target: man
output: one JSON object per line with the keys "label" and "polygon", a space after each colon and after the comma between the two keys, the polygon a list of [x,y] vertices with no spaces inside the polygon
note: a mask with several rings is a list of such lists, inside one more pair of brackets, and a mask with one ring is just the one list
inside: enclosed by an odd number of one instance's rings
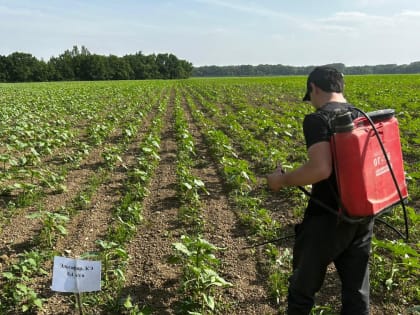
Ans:
{"label": "man", "polygon": [[354,119],[359,115],[346,100],[343,94],[344,84],[343,75],[334,68],[325,66],[315,68],[307,78],[307,90],[303,100],[311,102],[315,109],[314,113],[305,116],[303,124],[303,130],[307,148],[308,159],[306,163],[291,172],[285,173],[279,168],[267,176],[267,184],[273,191],[277,191],[286,186],[297,186],[312,185],[311,197],[306,208],[302,223],[295,227],[296,235],[293,256],[293,272],[290,278],[288,301],[288,315],[309,314],[314,304],[314,297],[321,287],[329,264],[333,261],[339,274],[342,286],[341,296],[342,300],[341,315],[362,315],[369,314],[369,271],[368,264],[373,225],[373,219],[369,218],[358,223],[350,223],[323,208],[318,201],[338,211],[337,188],[330,145],[331,128],[329,122],[332,116],[332,112],[338,110],[350,110]]}

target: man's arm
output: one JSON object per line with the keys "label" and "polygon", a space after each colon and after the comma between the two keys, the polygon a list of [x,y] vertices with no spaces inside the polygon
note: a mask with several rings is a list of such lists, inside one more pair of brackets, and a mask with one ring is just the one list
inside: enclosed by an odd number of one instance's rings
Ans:
{"label": "man's arm", "polygon": [[332,172],[332,162],[331,151],[329,142],[324,141],[316,143],[309,147],[308,152],[308,161],[298,168],[288,173],[282,173],[280,168],[267,176],[267,183],[270,189],[277,191],[286,186],[303,186],[313,184],[328,178]]}

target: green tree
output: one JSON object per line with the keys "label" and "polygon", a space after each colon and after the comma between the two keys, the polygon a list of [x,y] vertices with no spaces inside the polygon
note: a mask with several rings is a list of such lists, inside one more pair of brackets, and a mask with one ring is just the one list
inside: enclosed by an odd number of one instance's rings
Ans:
{"label": "green tree", "polygon": [[420,61],[416,62],[413,62],[411,63],[404,69],[406,73],[420,73]]}
{"label": "green tree", "polygon": [[148,78],[148,74],[146,73],[148,68],[146,63],[148,62],[146,56],[141,53],[143,52],[137,52],[136,54],[132,55],[127,55],[123,57],[123,60],[127,63],[128,63],[131,69],[130,75],[130,79],[135,79],[139,80]]}
{"label": "green tree", "polygon": [[133,71],[127,59],[116,57],[118,56],[110,55],[108,58],[108,73],[107,78],[113,80],[127,80],[133,77]]}
{"label": "green tree", "polygon": [[41,81],[41,82],[45,81],[49,81],[50,75],[50,68],[48,64],[42,60],[38,61],[33,65],[32,70],[32,74],[30,80],[31,81]]}
{"label": "green tree", "polygon": [[147,55],[145,58],[145,64],[146,68],[145,71],[146,75],[145,79],[157,79],[161,78],[161,74],[160,74],[158,66],[156,62],[157,56],[154,54],[150,54],[152,55]]}
{"label": "green tree", "polygon": [[33,80],[33,70],[37,65],[38,61],[35,57],[30,54],[18,52],[15,52],[7,56],[8,64],[7,62],[8,70],[8,77],[9,81],[14,82],[25,82]]}
{"label": "green tree", "polygon": [[184,79],[189,77],[192,75],[193,67],[192,63],[189,62],[185,60],[179,60],[179,62],[181,69],[179,74],[179,78]]}
{"label": "green tree", "polygon": [[179,60],[175,55],[169,53],[166,66],[169,75],[168,79],[173,79],[186,78],[190,76],[192,71],[192,64],[187,62],[183,60]]}
{"label": "green tree", "polygon": [[77,65],[77,70],[75,70],[75,75],[78,80],[107,80],[107,62],[105,56],[95,55],[84,55],[80,55],[73,58],[74,63]]}
{"label": "green tree", "polygon": [[167,54],[158,54],[156,57],[155,61],[158,72],[158,78],[161,79],[168,79],[170,78],[169,61],[169,55]]}
{"label": "green tree", "polygon": [[66,81],[70,81],[75,80],[75,75],[73,63],[73,58],[70,52],[66,51],[58,57],[56,58],[54,57],[50,59],[49,63],[51,67],[51,69],[54,69],[52,74],[51,75],[53,79],[59,81],[63,80]]}
{"label": "green tree", "polygon": [[143,55],[140,51],[133,55],[127,55],[123,57],[118,57],[114,55],[106,56],[91,54],[89,50],[84,46],[73,46],[72,49],[65,51],[57,57],[53,57],[47,62],[42,60],[38,60],[30,54],[16,52],[6,57],[0,55],[0,82],[52,81],[93,80],[162,79],[173,79],[186,78],[190,76],[193,69],[192,64],[187,61],[178,59],[174,54]]}
{"label": "green tree", "polygon": [[8,60],[6,56],[1,56],[0,54],[0,82],[7,82],[8,80],[8,71],[9,67],[8,64]]}

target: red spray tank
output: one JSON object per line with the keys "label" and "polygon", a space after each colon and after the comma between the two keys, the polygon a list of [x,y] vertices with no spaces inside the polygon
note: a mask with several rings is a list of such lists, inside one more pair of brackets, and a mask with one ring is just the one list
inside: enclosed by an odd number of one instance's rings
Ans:
{"label": "red spray tank", "polygon": [[[341,206],[349,216],[361,217],[366,216],[374,216],[406,199],[408,195],[407,186],[405,179],[398,122],[394,115],[394,111],[389,109],[368,113],[369,118],[363,117],[358,118],[353,121],[349,112],[337,116],[333,123],[335,127],[334,133],[330,140],[333,153],[338,188],[341,201]],[[373,123],[377,132],[373,128],[371,123]],[[383,145],[379,142],[378,135]],[[387,157],[383,155],[385,150]]]}

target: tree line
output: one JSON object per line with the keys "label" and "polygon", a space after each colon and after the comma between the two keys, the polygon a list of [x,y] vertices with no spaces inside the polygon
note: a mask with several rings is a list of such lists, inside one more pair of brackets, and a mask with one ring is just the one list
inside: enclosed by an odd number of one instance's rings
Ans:
{"label": "tree line", "polygon": [[[206,66],[196,67],[193,69],[192,76],[197,77],[208,77],[241,76],[268,76],[291,75],[306,75],[316,66],[289,66],[280,64],[278,65],[260,65],[254,66],[250,65],[224,66]],[[407,74],[420,73],[420,62],[414,62],[407,65],[388,64],[382,65],[375,65],[371,66],[367,65],[363,66],[350,66],[348,67],[341,63],[329,64],[345,74],[358,74],[362,75],[367,74]]]}
{"label": "tree line", "polygon": [[[190,77],[260,76],[299,75],[307,75],[315,66],[262,65],[207,66],[195,67],[189,61],[178,59],[174,54],[157,54],[145,55],[141,52],[120,57],[113,55],[106,56],[90,53],[86,47],[73,46],[72,50],[67,50],[57,57],[51,57],[48,61],[40,60],[28,53],[15,52],[7,56],[0,55],[0,82],[28,82],[53,81],[125,80],[162,79],[182,79]],[[346,66],[341,63],[329,64],[345,74],[405,74],[420,73],[420,61],[408,64],[400,65],[395,64],[355,66]]]}
{"label": "tree line", "polygon": [[79,49],[76,45],[71,50],[67,50],[57,57],[51,57],[48,61],[40,60],[28,53],[18,52],[14,52],[7,56],[0,55],[0,82],[31,82],[54,81],[79,81],[102,80],[131,80],[154,79],[181,79],[190,77],[193,69],[192,63],[179,59],[174,54],[157,54],[145,55],[140,52],[133,54],[120,57],[113,55],[106,56],[90,53],[88,49],[83,46]]}

